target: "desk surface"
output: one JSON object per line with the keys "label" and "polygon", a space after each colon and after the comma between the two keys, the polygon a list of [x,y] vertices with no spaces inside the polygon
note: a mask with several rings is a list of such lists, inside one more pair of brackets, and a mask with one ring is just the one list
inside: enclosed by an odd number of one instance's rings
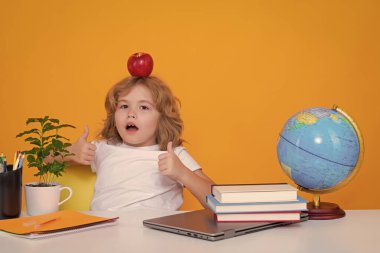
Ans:
{"label": "desk surface", "polygon": [[332,252],[336,253],[341,252],[379,252],[380,246],[380,237],[376,231],[380,228],[380,210],[358,210],[346,211],[346,217],[341,219],[324,221],[309,221],[289,226],[275,228],[215,242],[211,242],[189,237],[168,233],[147,228],[142,225],[141,220],[176,213],[171,211],[155,210],[133,210],[119,213],[95,212],[89,212],[95,215],[110,216],[119,215],[120,220],[118,225],[83,232],[64,235],[47,239],[31,240],[19,238],[8,235],[0,234],[0,252],[5,253],[15,252],[20,253],[37,253],[46,252],[50,253],[97,252],[110,252],[114,253],[123,252],[161,252],[168,253],[205,252],[209,253],[216,252],[225,252],[232,253],[237,251],[242,252],[289,252],[293,253]]}

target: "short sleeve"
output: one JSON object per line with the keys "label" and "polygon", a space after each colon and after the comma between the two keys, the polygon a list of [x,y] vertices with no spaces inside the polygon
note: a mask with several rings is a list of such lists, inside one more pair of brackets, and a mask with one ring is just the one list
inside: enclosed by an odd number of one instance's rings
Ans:
{"label": "short sleeve", "polygon": [[181,147],[176,147],[174,151],[177,155],[181,161],[186,167],[192,171],[195,171],[201,169],[201,167],[191,156],[184,147],[180,146]]}

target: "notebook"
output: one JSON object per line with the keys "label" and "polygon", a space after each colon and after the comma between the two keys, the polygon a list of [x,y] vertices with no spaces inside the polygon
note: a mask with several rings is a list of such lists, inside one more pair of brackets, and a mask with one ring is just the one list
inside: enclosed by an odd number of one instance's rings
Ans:
{"label": "notebook", "polygon": [[[300,222],[238,222],[220,223],[215,222],[213,212],[208,209],[201,209],[203,210],[191,211],[167,216],[144,220],[143,225],[147,227],[159,230],[202,239],[212,241],[216,241],[225,239],[271,228],[298,223]],[[304,212],[301,215],[301,222],[308,220],[308,214]]]}
{"label": "notebook", "polygon": [[95,216],[69,210],[65,210],[49,214],[23,217],[14,219],[0,220],[0,230],[10,235],[30,239],[34,239],[43,238],[88,230],[117,224],[118,217],[107,218]]}

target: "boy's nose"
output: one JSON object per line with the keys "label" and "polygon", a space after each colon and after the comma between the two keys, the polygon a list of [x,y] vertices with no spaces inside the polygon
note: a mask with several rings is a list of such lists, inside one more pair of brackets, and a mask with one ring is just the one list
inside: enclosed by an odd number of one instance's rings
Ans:
{"label": "boy's nose", "polygon": [[131,118],[136,119],[136,115],[132,113],[129,113],[127,117],[127,118]]}

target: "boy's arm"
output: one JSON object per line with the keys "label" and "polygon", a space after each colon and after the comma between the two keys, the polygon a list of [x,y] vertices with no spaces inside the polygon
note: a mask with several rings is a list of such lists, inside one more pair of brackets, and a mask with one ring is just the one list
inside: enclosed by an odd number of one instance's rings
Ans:
{"label": "boy's arm", "polygon": [[201,169],[194,171],[192,171],[186,168],[186,170],[181,176],[180,182],[195,196],[202,205],[202,206],[206,208],[208,207],[206,203],[206,195],[211,194],[211,184],[215,184],[209,177],[205,175]]}
{"label": "boy's arm", "polygon": [[192,171],[185,166],[174,152],[171,141],[170,143],[169,141],[167,150],[168,152],[160,155],[158,164],[161,174],[165,175],[169,177],[174,180],[181,182],[198,200],[204,207],[207,207],[206,202],[206,195],[211,193],[211,185],[215,183],[207,176],[203,173],[201,169],[194,171]]}

